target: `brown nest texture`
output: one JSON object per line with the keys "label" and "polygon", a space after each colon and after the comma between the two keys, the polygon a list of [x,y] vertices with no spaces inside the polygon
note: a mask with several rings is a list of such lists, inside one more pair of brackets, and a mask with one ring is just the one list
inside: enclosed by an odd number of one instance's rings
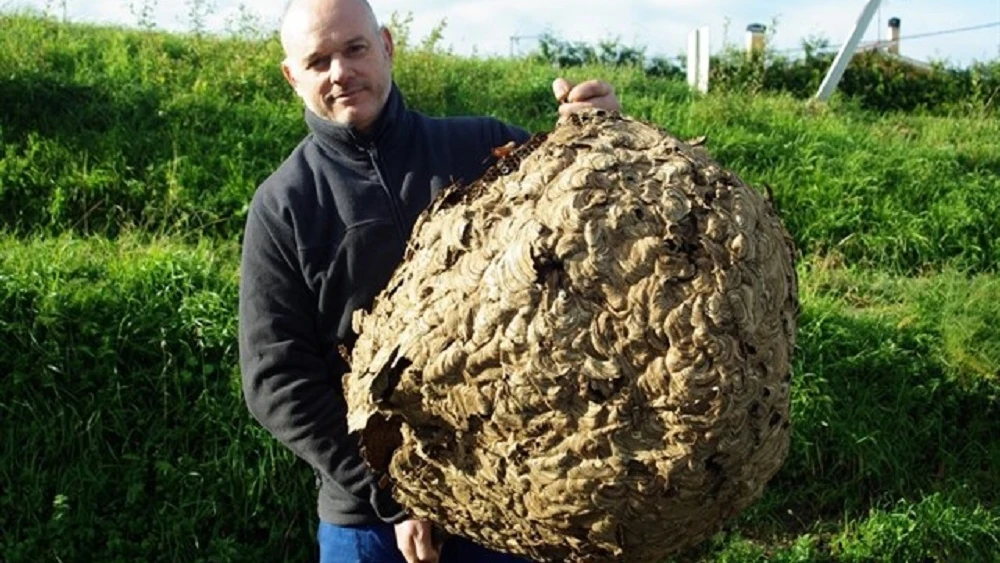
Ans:
{"label": "brown nest texture", "polygon": [[505,156],[477,183],[444,191],[417,223],[404,261],[370,310],[356,313],[353,326],[359,337],[350,355],[352,370],[345,378],[350,428],[360,434],[362,453],[411,513],[484,545],[542,561],[658,561],[708,537],[759,496],[786,456],[789,440],[789,382],[798,306],[793,244],[770,202],[698,148],[650,125],[615,114],[592,112],[561,120],[548,136],[538,136]]}

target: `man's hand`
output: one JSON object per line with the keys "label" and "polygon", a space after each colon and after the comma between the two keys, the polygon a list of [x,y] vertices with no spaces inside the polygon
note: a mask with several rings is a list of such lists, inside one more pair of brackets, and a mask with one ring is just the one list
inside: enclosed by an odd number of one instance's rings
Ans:
{"label": "man's hand", "polygon": [[431,521],[409,519],[395,525],[395,534],[397,546],[408,563],[437,563],[441,552],[433,545],[432,536],[432,525]]}
{"label": "man's hand", "polygon": [[558,111],[562,117],[589,107],[611,111],[621,111],[620,103],[615,94],[612,86],[605,82],[597,80],[590,80],[574,85],[563,78],[557,78],[552,85],[553,92],[560,104]]}

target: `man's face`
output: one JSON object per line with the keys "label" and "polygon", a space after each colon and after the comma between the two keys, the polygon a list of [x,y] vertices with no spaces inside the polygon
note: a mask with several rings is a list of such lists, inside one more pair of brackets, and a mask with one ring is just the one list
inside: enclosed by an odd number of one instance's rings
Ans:
{"label": "man's face", "polygon": [[352,0],[305,0],[287,16],[282,36],[287,56],[281,67],[286,78],[309,109],[323,118],[367,132],[380,113],[387,99],[391,87],[392,39],[388,31],[376,29],[374,21],[363,2]]}

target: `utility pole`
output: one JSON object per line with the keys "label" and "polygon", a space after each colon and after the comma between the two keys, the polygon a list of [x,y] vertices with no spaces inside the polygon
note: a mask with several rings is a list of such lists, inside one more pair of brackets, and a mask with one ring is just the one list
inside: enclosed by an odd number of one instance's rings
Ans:
{"label": "utility pole", "polygon": [[821,101],[827,101],[835,90],[855,52],[859,43],[880,5],[881,0],[868,0],[859,17],[852,32],[847,41],[843,44],[835,58],[815,97]]}

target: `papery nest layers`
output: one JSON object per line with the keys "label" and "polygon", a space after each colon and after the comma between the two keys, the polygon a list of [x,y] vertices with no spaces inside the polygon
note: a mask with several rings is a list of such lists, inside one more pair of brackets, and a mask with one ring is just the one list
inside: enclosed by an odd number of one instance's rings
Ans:
{"label": "papery nest layers", "polygon": [[549,136],[539,136],[505,157],[479,182],[442,193],[416,224],[405,260],[370,310],[355,314],[354,329],[359,333],[345,381],[351,430],[359,432],[365,458],[393,484],[395,498],[415,515],[486,546],[544,561],[658,561],[706,538],[757,497],[785,459],[789,440],[789,385],[798,307],[793,243],[770,202],[711,159],[705,151],[652,126],[614,114],[591,112],[561,120]]}

